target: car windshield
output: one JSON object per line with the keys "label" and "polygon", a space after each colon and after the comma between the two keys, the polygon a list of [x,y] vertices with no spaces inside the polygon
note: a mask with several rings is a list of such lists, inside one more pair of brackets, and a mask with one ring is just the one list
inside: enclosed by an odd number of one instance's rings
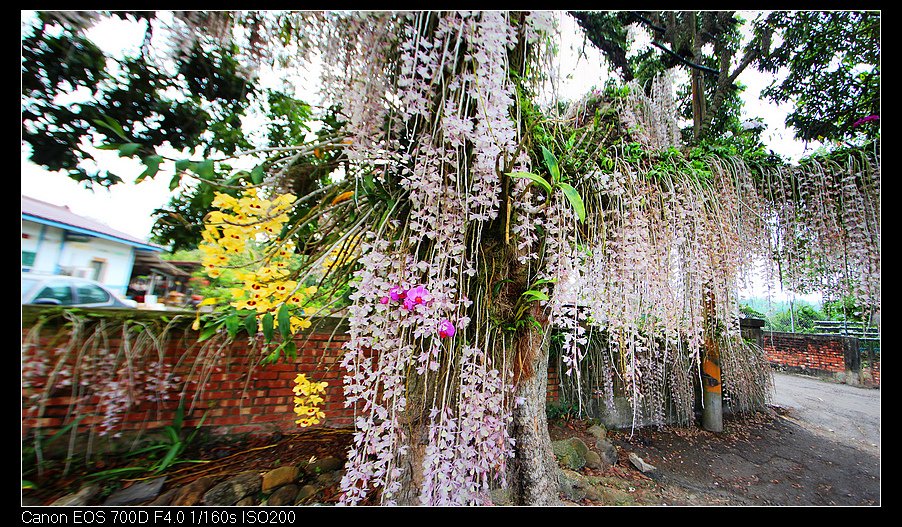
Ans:
{"label": "car windshield", "polygon": [[29,278],[23,277],[21,281],[22,286],[21,293],[23,301],[28,295],[35,287],[35,286],[41,281],[35,278]]}

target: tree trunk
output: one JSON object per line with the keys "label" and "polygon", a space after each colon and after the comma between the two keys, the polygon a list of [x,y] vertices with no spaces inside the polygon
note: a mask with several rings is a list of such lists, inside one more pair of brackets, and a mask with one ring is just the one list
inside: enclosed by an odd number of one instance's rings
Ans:
{"label": "tree trunk", "polygon": [[[546,414],[547,381],[549,342],[548,335],[529,327],[519,334],[515,343],[518,356],[531,358],[527,370],[533,374],[520,376],[517,383],[516,395],[523,403],[514,407],[511,434],[516,441],[514,457],[509,464],[508,485],[513,503],[519,505],[560,505],[558,482],[558,465],[552,450]],[[536,302],[531,313],[538,320],[542,320],[541,308]]]}
{"label": "tree trunk", "polygon": [[[703,73],[699,70],[694,68],[690,70],[691,82],[692,108],[693,114],[693,142],[698,143],[702,130],[702,124],[705,119],[706,110],[705,105],[704,80]],[[702,60],[701,45],[701,40],[697,33],[697,17],[695,12],[689,12],[689,17],[688,22],[690,29],[691,48],[694,62],[699,64]]]}

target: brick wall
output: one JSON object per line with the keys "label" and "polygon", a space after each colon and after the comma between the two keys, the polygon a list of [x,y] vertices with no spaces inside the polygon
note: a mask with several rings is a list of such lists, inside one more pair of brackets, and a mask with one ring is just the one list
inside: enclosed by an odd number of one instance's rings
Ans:
{"label": "brick wall", "polygon": [[[346,427],[353,425],[353,409],[344,406],[341,360],[343,353],[342,345],[349,339],[336,320],[324,321],[319,332],[296,337],[297,354],[295,359],[266,365],[259,365],[260,349],[250,349],[242,332],[231,344],[220,346],[199,346],[196,332],[187,328],[189,322],[171,331],[163,343],[163,364],[180,380],[168,393],[170,399],[161,401],[146,400],[143,393],[135,393],[133,399],[139,401],[117,415],[109,434],[152,430],[172,423],[183,389],[186,410],[185,427],[195,427],[203,417],[203,426],[211,432],[219,435],[248,433],[256,435],[297,432],[300,428],[295,424],[293,382],[297,374],[304,373],[313,381],[328,383],[321,407],[327,416],[319,426]],[[23,371],[33,371],[36,357],[49,357],[47,370],[40,374],[23,374],[22,399],[22,436],[26,438],[35,427],[49,434],[71,421],[77,415],[84,415],[79,427],[83,430],[103,431],[104,411],[95,381],[79,388],[79,393],[73,395],[72,385],[55,382],[53,390],[46,392],[48,374],[59,361],[60,335],[67,335],[67,330],[57,324],[42,331],[36,346],[23,346]],[[548,398],[555,401],[560,396],[557,370],[553,366],[549,369]],[[113,330],[103,345],[110,350],[121,350],[121,343]],[[131,370],[145,370],[151,359],[133,356]],[[70,369],[76,360],[76,353],[70,353],[63,362]],[[31,328],[29,322],[23,321],[23,341]],[[134,384],[141,386],[143,377],[136,373]],[[159,354],[158,347],[149,355]]]}
{"label": "brick wall", "polygon": [[557,367],[553,364],[549,364],[547,381],[546,398],[546,403],[557,403],[560,399],[560,376]]}
{"label": "brick wall", "polygon": [[[353,410],[344,407],[340,362],[343,351],[341,347],[348,338],[343,332],[302,335],[295,339],[298,351],[296,359],[265,365],[258,364],[260,350],[249,349],[247,338],[240,335],[233,343],[204,350],[197,342],[197,332],[181,328],[171,331],[164,345],[164,362],[172,373],[181,380],[166,392],[169,400],[155,401],[145,399],[146,392],[136,393],[137,403],[117,415],[116,423],[110,433],[150,430],[171,424],[175,416],[180,394],[185,393],[186,427],[193,427],[203,418],[203,425],[216,434],[295,432],[300,428],[295,424],[293,382],[298,373],[305,373],[310,380],[328,382],[322,407],[327,416],[321,426],[342,427],[353,424]],[[78,395],[73,395],[72,383],[55,383],[55,388],[46,393],[47,374],[23,376],[22,434],[24,438],[35,426],[49,432],[64,425],[77,415],[85,415],[79,429],[99,431],[104,418],[104,408],[94,385],[80,386]],[[37,346],[23,347],[23,368],[27,368],[39,356],[50,357],[48,370],[52,370],[60,358],[58,329],[50,328],[41,335]],[[148,360],[133,356],[132,361],[134,370],[148,369]],[[120,342],[114,337],[103,343],[109,350],[121,350]],[[77,358],[71,352],[63,363],[70,368]],[[136,373],[136,383],[140,385],[143,377]],[[23,328],[23,341],[30,327]]]}
{"label": "brick wall", "polygon": [[[843,374],[852,370],[848,353],[850,342],[848,337],[770,332],[763,332],[763,345],[766,356],[769,362],[776,365],[816,373]],[[855,351],[857,354],[857,343],[855,343]]]}

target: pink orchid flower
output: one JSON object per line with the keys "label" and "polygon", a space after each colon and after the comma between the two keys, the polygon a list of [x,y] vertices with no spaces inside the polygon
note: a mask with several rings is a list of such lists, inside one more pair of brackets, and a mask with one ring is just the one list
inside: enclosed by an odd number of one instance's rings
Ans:
{"label": "pink orchid flower", "polygon": [[406,293],[406,298],[411,299],[414,304],[424,304],[432,300],[431,296],[426,289],[426,288],[420,285],[409,289]]}

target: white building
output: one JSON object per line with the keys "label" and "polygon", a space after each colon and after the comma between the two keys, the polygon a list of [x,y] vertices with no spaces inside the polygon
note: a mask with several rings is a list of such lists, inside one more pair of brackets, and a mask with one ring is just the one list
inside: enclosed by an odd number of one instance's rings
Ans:
{"label": "white building", "polygon": [[74,214],[66,207],[57,206],[22,195],[21,202],[21,236],[22,272],[74,275],[95,280],[122,294],[126,294],[137,253],[160,253],[163,248],[118,231],[100,222]]}

